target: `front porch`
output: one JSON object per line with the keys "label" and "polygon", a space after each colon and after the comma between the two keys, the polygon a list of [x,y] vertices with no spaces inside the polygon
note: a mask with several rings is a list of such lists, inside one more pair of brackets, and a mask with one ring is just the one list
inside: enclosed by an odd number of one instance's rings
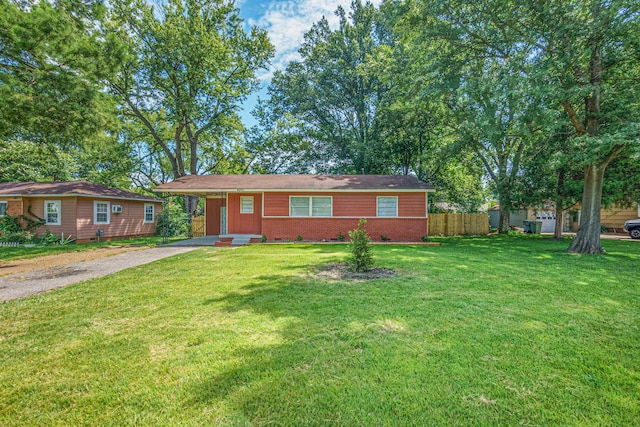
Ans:
{"label": "front porch", "polygon": [[171,243],[170,246],[240,246],[251,242],[251,239],[261,239],[262,235],[250,234],[224,234],[222,235],[212,235],[192,238]]}

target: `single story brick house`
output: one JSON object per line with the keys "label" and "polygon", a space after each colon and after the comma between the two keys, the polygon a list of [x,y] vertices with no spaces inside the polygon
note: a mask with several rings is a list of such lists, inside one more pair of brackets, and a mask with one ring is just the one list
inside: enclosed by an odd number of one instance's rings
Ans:
{"label": "single story brick house", "polygon": [[339,234],[346,236],[348,231],[355,228],[360,218],[367,218],[367,231],[373,240],[380,240],[383,235],[393,241],[418,241],[427,234],[428,226],[427,204],[428,193],[436,191],[431,186],[412,176],[357,175],[190,175],[156,187],[155,192],[189,195],[205,198],[206,235],[226,235],[230,234],[263,235],[270,240],[295,240],[300,236],[305,240],[335,240]]}
{"label": "single story brick house", "polygon": [[46,223],[35,231],[40,234],[47,229],[58,235],[72,236],[78,243],[86,243],[100,238],[106,240],[139,236],[150,236],[155,234],[157,215],[162,211],[162,199],[113,188],[85,181],[60,181],[58,182],[16,182],[0,183],[0,216],[24,216],[32,219],[41,218]]}

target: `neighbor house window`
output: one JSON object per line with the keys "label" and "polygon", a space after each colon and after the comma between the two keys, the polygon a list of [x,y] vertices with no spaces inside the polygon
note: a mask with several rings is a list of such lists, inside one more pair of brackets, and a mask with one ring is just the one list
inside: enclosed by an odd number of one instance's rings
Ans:
{"label": "neighbor house window", "polygon": [[254,200],[253,196],[241,196],[240,199],[240,213],[243,214],[253,214],[254,212]]}
{"label": "neighbor house window", "polygon": [[46,200],[44,209],[45,215],[45,223],[48,225],[61,225],[61,202],[58,200]]}
{"label": "neighbor house window", "polygon": [[2,217],[6,216],[7,212],[7,207],[8,203],[5,201],[0,201],[0,217]]}
{"label": "neighbor house window", "polygon": [[398,217],[398,198],[395,196],[378,196],[377,199],[377,217]]}
{"label": "neighbor house window", "polygon": [[94,201],[94,224],[110,224],[110,202],[98,201]]}
{"label": "neighbor house window", "polygon": [[312,196],[292,196],[290,199],[290,216],[295,217],[330,217],[332,214],[332,197],[324,196],[310,197]]}
{"label": "neighbor house window", "polygon": [[153,223],[154,221],[154,205],[152,204],[145,204],[144,207],[144,222],[147,223]]}

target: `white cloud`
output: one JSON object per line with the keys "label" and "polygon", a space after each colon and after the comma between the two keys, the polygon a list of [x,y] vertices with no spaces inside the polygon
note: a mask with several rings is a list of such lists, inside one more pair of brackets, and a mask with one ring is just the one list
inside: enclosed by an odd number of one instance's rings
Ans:
{"label": "white cloud", "polygon": [[[276,50],[271,69],[260,78],[264,80],[269,80],[275,71],[284,69],[289,62],[301,58],[297,52],[304,39],[304,35],[314,23],[320,20],[324,15],[332,28],[336,28],[338,24],[338,18],[334,13],[340,5],[348,12],[350,8],[351,0],[273,0],[267,4],[264,12],[258,19],[249,19],[248,23],[265,29],[269,32],[269,37]],[[377,6],[383,1],[375,0],[371,2]],[[246,0],[236,1],[236,5],[242,5]]]}

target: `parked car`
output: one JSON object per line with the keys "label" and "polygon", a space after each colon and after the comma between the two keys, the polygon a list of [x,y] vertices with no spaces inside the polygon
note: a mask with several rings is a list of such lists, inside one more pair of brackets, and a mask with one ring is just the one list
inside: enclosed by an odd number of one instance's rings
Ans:
{"label": "parked car", "polygon": [[628,232],[631,238],[636,239],[640,239],[640,219],[635,219],[637,220],[630,220],[626,221],[624,226],[624,230]]}

